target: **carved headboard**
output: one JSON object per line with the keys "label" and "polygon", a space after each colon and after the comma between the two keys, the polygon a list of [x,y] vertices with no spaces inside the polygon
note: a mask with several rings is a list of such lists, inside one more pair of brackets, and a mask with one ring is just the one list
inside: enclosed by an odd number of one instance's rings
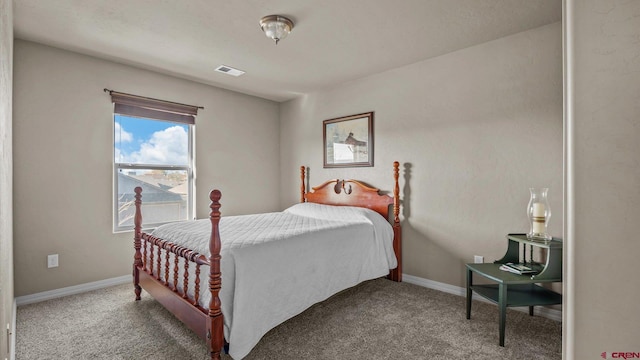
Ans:
{"label": "carved headboard", "polygon": [[350,206],[365,207],[373,210],[381,214],[384,218],[389,219],[389,206],[393,204],[393,219],[394,223],[399,223],[399,187],[398,183],[399,169],[399,164],[396,160],[394,163],[394,174],[395,184],[393,197],[385,194],[380,194],[380,190],[369,186],[361,181],[355,180],[345,180],[338,179],[330,180],[316,187],[312,187],[312,191],[306,193],[305,178],[306,169],[303,165],[300,169],[301,171],[301,202],[307,202],[341,206]]}
{"label": "carved headboard", "polygon": [[306,184],[305,179],[306,167],[302,166],[300,169],[301,173],[300,202],[307,202],[341,206],[350,206],[365,207],[373,210],[382,215],[385,219],[389,220],[389,206],[393,204],[393,212],[392,225],[394,234],[393,247],[398,262],[396,268],[390,271],[388,278],[394,281],[402,282],[402,250],[401,229],[399,217],[399,207],[400,203],[399,194],[399,162],[395,161],[393,164],[393,174],[394,178],[393,197],[379,193],[379,189],[371,187],[359,181],[353,180],[339,180],[341,179],[330,180],[316,187],[312,187],[312,191],[306,193]]}

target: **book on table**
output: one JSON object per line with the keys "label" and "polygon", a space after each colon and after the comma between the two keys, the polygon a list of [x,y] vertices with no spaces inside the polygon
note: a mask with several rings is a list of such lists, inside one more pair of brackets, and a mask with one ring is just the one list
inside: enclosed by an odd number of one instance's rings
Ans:
{"label": "book on table", "polygon": [[500,266],[501,270],[510,272],[521,275],[526,274],[535,274],[539,272],[538,270],[531,266],[527,264],[515,263],[505,263]]}

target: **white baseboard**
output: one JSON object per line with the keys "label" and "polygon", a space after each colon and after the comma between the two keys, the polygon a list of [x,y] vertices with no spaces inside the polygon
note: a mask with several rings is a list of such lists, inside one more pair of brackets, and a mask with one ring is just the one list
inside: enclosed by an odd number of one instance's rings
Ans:
{"label": "white baseboard", "polygon": [[[131,274],[118,277],[48,291],[17,297],[14,302],[13,319],[13,329],[15,330],[15,321],[16,306],[24,305],[76,294],[122,284],[132,282]],[[440,291],[459,296],[466,296],[466,289],[464,288],[403,273],[403,281],[412,284]],[[557,321],[562,321],[562,311],[560,310],[543,307],[535,307],[535,314]],[[474,294],[473,299],[489,303],[491,302],[480,296]],[[528,312],[528,308],[513,308],[519,311]],[[12,341],[15,341],[15,331],[13,331],[13,337]],[[13,350],[13,343],[11,348]]]}
{"label": "white baseboard", "polygon": [[18,297],[15,299],[17,306],[35,303],[65,296],[72,295],[113,286],[132,282],[132,275],[125,275],[123,276],[97,281],[73,286],[27,295]]}
{"label": "white baseboard", "polygon": [[[404,282],[456,295],[466,297],[466,288],[456,286],[422,278],[406,274],[403,273],[402,278]],[[546,307],[537,306],[533,308],[535,314],[555,321],[562,322],[562,311]],[[472,299],[482,301],[488,303],[492,303],[483,297],[473,294]],[[518,307],[512,309],[528,313],[528,307]]]}

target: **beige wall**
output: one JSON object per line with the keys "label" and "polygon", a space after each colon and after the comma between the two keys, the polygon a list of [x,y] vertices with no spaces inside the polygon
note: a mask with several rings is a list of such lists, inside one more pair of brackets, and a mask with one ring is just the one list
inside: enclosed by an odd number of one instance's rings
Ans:
{"label": "beige wall", "polygon": [[[176,78],[25,41],[15,40],[14,101],[14,168],[15,294],[19,296],[130,274],[132,263],[132,233],[112,234],[113,124],[111,102],[103,88],[202,106],[196,125],[197,217],[208,216],[208,191],[214,187],[221,189],[224,215],[279,210],[279,108],[277,103]],[[46,255],[59,253],[60,267],[46,269]]]}
{"label": "beige wall", "polygon": [[7,324],[11,324],[14,295],[13,262],[13,248],[12,167],[12,77],[13,55],[13,5],[11,0],[0,0],[0,332],[0,359],[8,358],[9,349],[7,345],[6,334]]}
{"label": "beige wall", "polygon": [[[523,213],[529,186],[551,186],[552,233],[561,235],[562,183],[561,45],[559,24],[553,24],[349,83],[282,104],[279,129],[277,104],[121,65],[16,40],[15,89],[15,200],[16,296],[127,274],[130,267],[130,235],[111,235],[111,107],[100,89],[104,87],[206,106],[198,120],[198,217],[206,216],[206,192],[213,183],[224,189],[224,211],[235,213],[270,210],[297,202],[298,165],[310,165],[312,185],[331,177],[361,178],[390,191],[392,160],[402,161],[401,188],[403,195],[405,273],[462,287],[462,264],[477,254],[489,261],[503,254],[505,232],[527,230]],[[636,351],[640,328],[634,265],[640,245],[632,232],[632,224],[640,217],[639,112],[637,95],[640,91],[638,45],[640,11],[638,2],[617,3],[597,0],[567,0],[567,15],[571,21],[569,39],[576,44],[566,50],[575,59],[571,73],[575,97],[568,105],[574,108],[566,136],[570,196],[568,225],[572,250],[567,266],[573,274],[569,322],[564,325],[569,341],[566,359],[598,358],[602,351]],[[11,1],[0,0],[0,134],[2,138],[0,196],[0,321],[8,323],[13,295],[11,265],[12,210],[5,200],[11,198],[11,68],[12,30]],[[321,120],[372,110],[376,112],[376,166],[372,168],[333,170],[322,169]],[[277,191],[260,192],[251,181],[251,174],[261,173],[269,189],[278,189],[277,168],[283,172],[278,206]],[[60,268],[46,270],[46,253],[60,253]],[[207,142],[208,134],[222,133],[221,144]],[[0,355],[6,352],[5,342],[0,340]],[[71,104],[82,101],[78,109]]]}
{"label": "beige wall", "polygon": [[[281,135],[282,207],[298,200],[297,164],[310,166],[311,186],[335,177],[361,179],[385,190],[392,190],[392,161],[401,161],[401,187],[403,200],[403,235],[404,273],[457,286],[464,286],[464,263],[473,261],[473,255],[483,255],[488,262],[500,258],[506,250],[505,235],[510,232],[527,232],[528,226],[525,209],[529,199],[529,187],[549,186],[550,205],[553,213],[550,224],[553,235],[562,236],[562,26],[556,23],[341,85],[332,89],[304,96],[283,104],[281,108]],[[323,169],[322,144],[322,120],[368,111],[375,111],[375,168]]]}
{"label": "beige wall", "polygon": [[567,163],[569,195],[567,221],[568,240],[573,250],[570,254],[570,275],[573,279],[569,293],[569,313],[565,329],[570,335],[566,352],[567,359],[596,359],[603,352],[627,352],[640,352],[640,289],[637,278],[637,260],[640,253],[640,242],[636,234],[640,211],[640,35],[640,1],[567,0],[565,19],[567,26],[568,84],[569,88],[567,128]]}

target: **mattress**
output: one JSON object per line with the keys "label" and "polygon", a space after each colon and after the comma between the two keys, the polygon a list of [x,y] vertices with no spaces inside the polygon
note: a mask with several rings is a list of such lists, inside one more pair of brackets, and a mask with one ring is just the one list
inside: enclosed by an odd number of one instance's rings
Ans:
{"label": "mattress", "polygon": [[[222,287],[220,293],[224,323],[225,337],[230,344],[229,353],[234,359],[240,359],[247,355],[263,336],[272,328],[336,293],[364,281],[384,276],[397,265],[393,247],[393,230],[389,222],[376,212],[366,208],[300,203],[280,212],[222,217],[220,221]],[[210,219],[164,224],[154,230],[152,235],[186,247],[209,256]],[[207,309],[210,298],[208,287],[209,267],[202,266],[200,277],[201,290],[200,305]],[[182,281],[183,266],[181,261],[179,280]],[[189,284],[189,290],[193,294],[193,285]]]}

